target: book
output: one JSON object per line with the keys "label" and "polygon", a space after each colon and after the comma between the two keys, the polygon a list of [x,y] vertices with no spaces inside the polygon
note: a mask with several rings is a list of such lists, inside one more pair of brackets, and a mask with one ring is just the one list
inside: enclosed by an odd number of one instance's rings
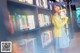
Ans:
{"label": "book", "polygon": [[27,40],[27,50],[28,48],[27,53],[35,53],[35,39],[31,39],[33,40]]}
{"label": "book", "polygon": [[39,6],[39,0],[36,0],[36,5]]}
{"label": "book", "polygon": [[24,24],[23,22],[23,27],[25,31],[28,30],[28,26],[27,22],[28,24],[27,17],[26,15],[22,15],[23,20]]}
{"label": "book", "polygon": [[44,15],[45,21],[45,25],[47,25],[45,26],[50,25],[50,17],[48,15]]}
{"label": "book", "polygon": [[11,33],[14,34],[14,26],[12,18],[12,15],[9,15],[9,21],[11,29]]}
{"label": "book", "polygon": [[52,31],[47,31],[43,32],[41,36],[42,46],[43,48],[50,44],[52,41],[53,40],[52,35]]}
{"label": "book", "polygon": [[42,8],[43,6],[44,8],[43,3],[44,5],[43,0],[40,0],[40,5]]}
{"label": "book", "polygon": [[27,15],[28,24],[29,26],[29,30],[31,30],[35,28],[35,26],[34,15]]}
{"label": "book", "polygon": [[40,27],[46,26],[45,25],[45,21],[44,23],[45,19],[44,21],[44,15],[42,14],[38,14],[38,18]]}
{"label": "book", "polygon": [[23,32],[24,31],[23,28],[24,30],[23,22],[22,15],[17,15],[17,26],[19,29],[19,31]]}
{"label": "book", "polygon": [[[53,5],[49,5],[51,11],[53,9],[52,6]],[[49,3],[52,3],[50,0]]]}
{"label": "book", "polygon": [[36,0],[36,5],[40,7],[48,8],[47,1],[48,0]]}
{"label": "book", "polygon": [[48,0],[43,0],[43,4],[44,8],[48,8],[47,1]]}
{"label": "book", "polygon": [[25,2],[25,0],[19,0],[19,2]]}
{"label": "book", "polygon": [[17,31],[17,27],[16,29],[17,26],[16,21],[16,16],[14,14],[12,17],[14,28],[15,33]]}
{"label": "book", "polygon": [[25,3],[32,4],[33,4],[33,0],[24,0],[27,2]]}
{"label": "book", "polygon": [[50,45],[52,46],[49,46],[47,50],[48,50],[48,53],[55,53],[55,51],[54,46]]}
{"label": "book", "polygon": [[45,26],[45,21],[44,14],[40,14],[42,15],[42,25]]}
{"label": "book", "polygon": [[41,14],[38,14],[38,17],[40,28],[42,24],[41,15]]}

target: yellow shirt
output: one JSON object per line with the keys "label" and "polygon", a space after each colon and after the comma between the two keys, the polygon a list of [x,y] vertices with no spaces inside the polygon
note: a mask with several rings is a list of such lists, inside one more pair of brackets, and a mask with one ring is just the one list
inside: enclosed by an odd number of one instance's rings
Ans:
{"label": "yellow shirt", "polygon": [[65,18],[61,21],[63,22],[61,22],[58,16],[53,16],[52,19],[52,23],[54,26],[54,37],[61,37],[62,35],[62,27],[64,27],[64,26],[67,22],[68,18],[67,17],[63,17]]}

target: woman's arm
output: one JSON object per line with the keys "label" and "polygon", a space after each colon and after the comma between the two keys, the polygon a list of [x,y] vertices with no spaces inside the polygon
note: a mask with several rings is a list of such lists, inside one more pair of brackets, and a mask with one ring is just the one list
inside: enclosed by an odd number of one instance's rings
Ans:
{"label": "woman's arm", "polygon": [[53,16],[52,20],[52,24],[54,24],[57,28],[61,28],[67,23],[68,19],[68,17],[65,17],[62,23],[61,24],[59,18],[58,20],[56,16]]}

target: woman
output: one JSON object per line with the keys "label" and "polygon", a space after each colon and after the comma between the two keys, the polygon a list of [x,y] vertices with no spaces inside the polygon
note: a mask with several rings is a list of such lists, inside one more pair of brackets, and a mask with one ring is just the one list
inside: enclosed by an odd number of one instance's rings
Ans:
{"label": "woman", "polygon": [[[57,4],[55,4],[54,7],[55,14],[54,14],[52,19],[52,23],[54,26],[54,35],[55,39],[54,37],[55,41],[55,45],[56,51],[57,49],[56,53],[59,53],[57,51],[59,51],[61,53],[63,52],[61,51],[65,48],[69,47],[69,39],[65,32],[65,28],[64,27],[66,24],[68,20],[68,18],[65,14],[65,16],[62,16],[61,14],[63,10],[61,9],[61,5]],[[65,11],[64,10],[64,12],[65,12]]]}

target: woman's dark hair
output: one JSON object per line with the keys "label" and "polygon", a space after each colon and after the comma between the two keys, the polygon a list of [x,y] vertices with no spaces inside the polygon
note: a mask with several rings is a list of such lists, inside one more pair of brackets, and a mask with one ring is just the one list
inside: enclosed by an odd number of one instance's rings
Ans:
{"label": "woman's dark hair", "polygon": [[51,6],[54,7],[54,5],[58,6],[63,9],[65,8],[64,5],[58,2],[55,3]]}

